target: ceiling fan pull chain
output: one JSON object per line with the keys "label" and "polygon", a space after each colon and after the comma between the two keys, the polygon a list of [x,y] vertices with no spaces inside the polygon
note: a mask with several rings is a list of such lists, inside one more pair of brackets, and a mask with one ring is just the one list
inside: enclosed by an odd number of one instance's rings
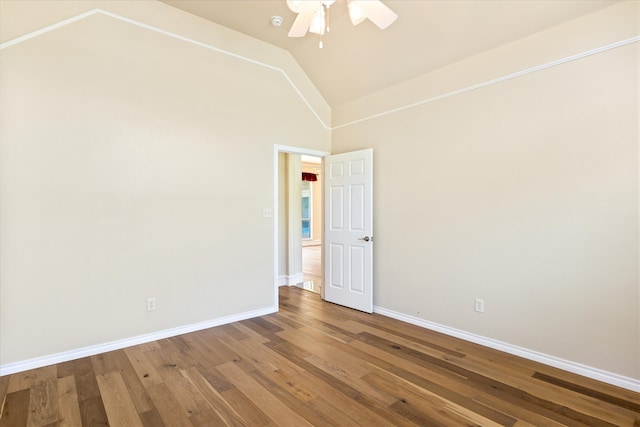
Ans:
{"label": "ceiling fan pull chain", "polygon": [[320,36],[319,46],[320,47],[318,48],[323,49],[323,39],[325,32],[328,33],[330,32],[330,18],[329,9],[331,5],[332,2],[324,2],[323,1],[322,6],[324,9],[325,31],[324,30]]}
{"label": "ceiling fan pull chain", "polygon": [[324,31],[320,34],[319,49],[323,49],[323,39],[325,32],[329,32],[330,31],[329,24],[329,6],[322,2],[321,7],[323,8],[324,12]]}

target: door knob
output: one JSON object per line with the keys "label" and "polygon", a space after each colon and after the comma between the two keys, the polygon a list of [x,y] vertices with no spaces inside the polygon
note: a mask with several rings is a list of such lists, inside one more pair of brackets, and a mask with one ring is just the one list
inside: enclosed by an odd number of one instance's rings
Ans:
{"label": "door knob", "polygon": [[371,240],[373,239],[368,236],[364,236],[366,237],[360,238],[357,240],[362,240],[366,242],[370,241]]}

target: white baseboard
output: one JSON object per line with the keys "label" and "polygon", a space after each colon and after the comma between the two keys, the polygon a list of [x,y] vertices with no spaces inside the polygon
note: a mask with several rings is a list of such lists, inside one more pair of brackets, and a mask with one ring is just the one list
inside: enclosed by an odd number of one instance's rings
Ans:
{"label": "white baseboard", "polygon": [[0,365],[0,376],[2,376],[77,359],[141,344],[201,330],[230,323],[270,314],[278,311],[278,307],[268,307],[264,308],[187,325],[155,332],[87,347],[26,360],[2,365]]}
{"label": "white baseboard", "polygon": [[[556,357],[453,328],[376,306],[373,312],[408,323],[518,356],[620,387],[636,392],[640,392],[640,380],[638,380]],[[175,336],[273,313],[278,311],[277,307],[267,307],[265,308],[160,331],[92,346],[12,363],[0,365],[0,376],[8,375],[28,370],[81,358]]]}
{"label": "white baseboard", "polygon": [[620,387],[636,392],[640,392],[640,380],[635,379],[559,358],[510,344],[453,328],[376,306],[374,306],[374,312],[389,317],[408,323],[468,341],[511,354],[580,375]]}
{"label": "white baseboard", "polygon": [[278,276],[278,286],[294,286],[299,283],[302,283],[304,280],[304,274],[302,273],[297,273],[294,275],[289,276],[285,275],[282,275]]}

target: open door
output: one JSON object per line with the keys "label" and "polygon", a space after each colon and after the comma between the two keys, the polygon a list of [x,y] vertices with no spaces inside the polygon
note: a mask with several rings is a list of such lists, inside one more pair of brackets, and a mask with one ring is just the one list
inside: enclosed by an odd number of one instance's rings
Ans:
{"label": "open door", "polygon": [[373,149],[366,149],[358,151],[325,157],[325,278],[324,297],[328,301],[369,313],[373,311],[373,170]]}

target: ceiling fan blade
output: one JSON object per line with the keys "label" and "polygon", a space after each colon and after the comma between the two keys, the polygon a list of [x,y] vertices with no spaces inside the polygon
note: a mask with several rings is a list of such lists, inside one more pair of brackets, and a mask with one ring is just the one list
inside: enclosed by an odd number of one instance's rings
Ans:
{"label": "ceiling fan blade", "polygon": [[318,7],[321,7],[321,1],[300,1],[299,4],[300,10],[288,34],[289,37],[304,37],[309,29],[311,22]]}
{"label": "ceiling fan blade", "polygon": [[369,19],[381,29],[385,29],[390,25],[398,18],[397,14],[379,0],[352,0],[352,2],[357,4],[362,10],[367,18]]}

